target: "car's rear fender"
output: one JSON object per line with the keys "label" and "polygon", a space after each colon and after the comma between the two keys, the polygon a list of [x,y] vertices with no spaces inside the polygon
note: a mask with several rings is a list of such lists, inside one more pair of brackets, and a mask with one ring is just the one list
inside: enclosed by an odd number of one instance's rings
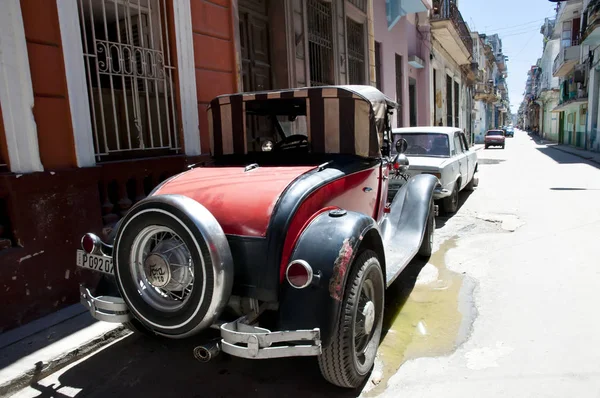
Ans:
{"label": "car's rear fender", "polygon": [[313,283],[304,289],[295,289],[285,279],[281,286],[278,329],[283,330],[299,330],[319,328],[324,347],[328,345],[339,316],[348,275],[357,253],[367,248],[379,253],[379,260],[385,276],[385,260],[382,241],[377,224],[370,216],[350,211],[326,211],[314,218],[298,239],[290,260],[305,260],[311,267],[314,274]]}

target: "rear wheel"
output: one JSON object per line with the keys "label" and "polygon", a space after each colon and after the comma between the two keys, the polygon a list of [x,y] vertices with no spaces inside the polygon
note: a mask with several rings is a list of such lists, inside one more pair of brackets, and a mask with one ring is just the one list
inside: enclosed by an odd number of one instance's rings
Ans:
{"label": "rear wheel", "polygon": [[457,181],[450,196],[446,198],[443,199],[443,205],[445,213],[451,214],[455,213],[458,209],[458,197],[459,191],[460,181]]}
{"label": "rear wheel", "polygon": [[384,304],[384,292],[385,288],[382,270],[376,253],[370,250],[366,250],[359,255],[353,263],[347,282],[340,316],[329,346],[324,348],[322,354],[318,358],[319,367],[324,378],[334,385],[347,388],[355,388],[361,385],[369,373],[374,363],[381,336]]}
{"label": "rear wheel", "polygon": [[[126,326],[138,331],[150,330],[154,333],[171,338],[181,338],[193,335],[210,326],[222,310],[229,297],[233,275],[228,268],[219,269],[219,264],[230,265],[230,253],[222,230],[214,218],[206,209],[195,202],[179,199],[165,198],[140,204],[125,217],[115,239],[115,275],[118,288],[135,320]],[[209,251],[206,239],[210,239],[218,249]]]}

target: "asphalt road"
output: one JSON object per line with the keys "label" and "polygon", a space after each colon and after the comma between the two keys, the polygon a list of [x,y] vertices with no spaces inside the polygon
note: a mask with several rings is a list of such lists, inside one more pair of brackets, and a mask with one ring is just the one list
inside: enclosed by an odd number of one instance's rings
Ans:
{"label": "asphalt road", "polygon": [[597,166],[574,156],[535,143],[523,132],[517,130],[515,138],[508,139],[506,149],[480,150],[480,186],[472,194],[461,194],[461,206],[457,215],[437,218],[436,243],[437,251],[427,264],[415,262],[405,271],[386,294],[386,332],[373,374],[362,390],[346,391],[331,386],[322,380],[315,360],[310,358],[252,361],[221,355],[209,364],[200,364],[192,358],[193,343],[186,341],[159,341],[135,335],[127,337],[17,393],[15,397],[165,397],[209,397],[250,396],[273,397],[323,396],[456,397],[484,396],[489,397],[600,397],[600,320],[598,313],[600,277],[600,171]]}

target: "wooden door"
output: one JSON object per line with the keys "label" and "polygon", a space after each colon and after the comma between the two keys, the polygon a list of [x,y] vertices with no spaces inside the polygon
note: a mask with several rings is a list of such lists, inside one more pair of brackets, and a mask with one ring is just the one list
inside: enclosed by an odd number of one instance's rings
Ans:
{"label": "wooden door", "polygon": [[[243,91],[247,92],[268,90],[272,89],[268,11],[268,0],[239,0],[239,24],[242,70]],[[266,118],[247,117],[247,133],[248,151],[259,151],[261,147],[260,137],[265,136],[265,132],[271,130]]]}
{"label": "wooden door", "polygon": [[271,78],[270,45],[268,15],[268,0],[239,0],[239,7],[240,40],[242,60],[242,69],[243,91],[260,91],[272,89]]}

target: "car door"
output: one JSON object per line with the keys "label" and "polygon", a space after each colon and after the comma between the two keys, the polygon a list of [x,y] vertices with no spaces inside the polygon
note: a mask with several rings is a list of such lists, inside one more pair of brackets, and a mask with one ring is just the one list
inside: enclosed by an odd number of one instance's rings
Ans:
{"label": "car door", "polygon": [[463,144],[461,139],[460,132],[456,131],[454,134],[454,139],[453,139],[455,155],[455,160],[459,166],[459,172],[461,176],[461,186],[458,188],[461,189],[468,183],[468,164],[466,155],[464,152]]}
{"label": "car door", "polygon": [[463,151],[465,154],[467,162],[468,173],[468,177],[464,184],[469,182],[473,178],[475,170],[476,160],[476,155],[475,151],[469,148],[464,132],[461,132],[460,134],[463,145]]}

